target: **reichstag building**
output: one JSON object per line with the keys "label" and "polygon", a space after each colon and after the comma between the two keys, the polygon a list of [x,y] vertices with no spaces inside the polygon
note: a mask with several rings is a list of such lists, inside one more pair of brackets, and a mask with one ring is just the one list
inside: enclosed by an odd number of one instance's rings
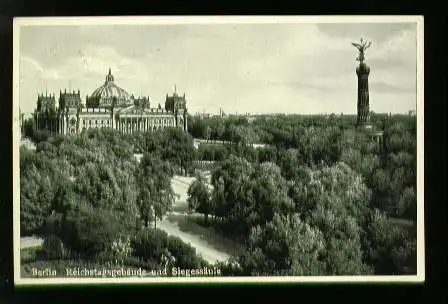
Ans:
{"label": "reichstag building", "polygon": [[38,94],[37,105],[34,115],[37,129],[49,131],[53,133],[66,134],[78,133],[91,128],[109,127],[125,133],[154,130],[169,127],[179,127],[187,132],[187,112],[185,94],[181,96],[175,91],[172,96],[166,96],[164,109],[160,104],[154,108],[149,97],[140,97],[136,98],[120,87],[114,81],[110,68],[103,85],[93,91],[91,95],[86,97],[85,104],[83,104],[79,90],[69,92],[65,90],[59,92],[58,106],[56,106],[56,99],[54,94]]}

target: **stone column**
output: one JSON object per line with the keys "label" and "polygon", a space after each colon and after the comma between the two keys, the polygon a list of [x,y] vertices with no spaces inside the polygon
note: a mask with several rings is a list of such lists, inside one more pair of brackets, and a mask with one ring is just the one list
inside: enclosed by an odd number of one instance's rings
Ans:
{"label": "stone column", "polygon": [[359,64],[359,65],[356,71],[358,79],[358,90],[357,113],[357,124],[358,126],[367,128],[370,127],[370,122],[369,99],[369,91],[368,78],[370,73],[370,69],[368,65],[363,62]]}

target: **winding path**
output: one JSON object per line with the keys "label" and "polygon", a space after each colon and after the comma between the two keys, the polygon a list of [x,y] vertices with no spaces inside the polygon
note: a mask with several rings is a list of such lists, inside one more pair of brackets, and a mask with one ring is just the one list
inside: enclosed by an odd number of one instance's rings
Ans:
{"label": "winding path", "polygon": [[[173,212],[164,217],[165,218],[157,223],[157,227],[170,235],[178,237],[196,249],[197,253],[201,255],[203,259],[210,263],[214,263],[217,261],[224,261],[231,257],[229,253],[234,252],[234,246],[229,240],[221,240],[217,237],[212,236],[210,231],[186,219],[188,209],[187,204],[187,192],[189,185],[196,179],[193,177],[174,176],[172,179],[171,184],[174,191],[178,196],[173,205]],[[144,154],[133,154],[139,162]]]}
{"label": "winding path", "polygon": [[35,237],[21,237],[20,242],[20,248],[23,249],[35,247],[41,246],[43,242],[43,239]]}
{"label": "winding path", "polygon": [[[218,261],[225,261],[231,256],[223,250],[223,244],[220,244],[219,241],[211,239],[207,229],[201,227],[191,222],[186,220],[187,210],[187,191],[190,184],[195,178],[175,176],[172,180],[172,186],[175,193],[179,195],[173,206],[174,212],[170,213],[161,221],[157,223],[157,227],[170,235],[176,236],[196,249],[197,253],[201,255],[203,259],[210,263],[214,263]],[[227,251],[232,249],[228,248]]]}

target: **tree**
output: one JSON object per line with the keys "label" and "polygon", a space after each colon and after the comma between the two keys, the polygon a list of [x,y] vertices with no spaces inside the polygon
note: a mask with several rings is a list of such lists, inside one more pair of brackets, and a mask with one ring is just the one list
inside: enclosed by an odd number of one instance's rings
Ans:
{"label": "tree", "polygon": [[204,177],[200,175],[198,175],[197,179],[190,185],[187,192],[188,196],[187,202],[190,210],[202,213],[204,213],[205,217],[205,222],[208,223],[208,216],[212,211],[210,197],[210,193]]}
{"label": "tree", "polygon": [[191,165],[195,158],[195,150],[192,137],[178,128],[165,128],[163,132],[161,145],[157,148],[161,150],[161,155],[163,160],[169,161],[173,164],[178,165],[182,173],[182,168],[186,175],[188,171],[191,167]]}
{"label": "tree", "polygon": [[265,163],[255,166],[242,158],[231,155],[228,159],[220,164],[212,173],[212,182],[213,186],[212,199],[215,215],[222,218],[223,222],[225,221],[232,231],[244,240],[246,239],[251,228],[257,225],[262,225],[271,220],[274,214],[278,213],[282,215],[287,214],[294,210],[295,205],[288,196],[288,190],[287,183],[281,175],[279,167],[272,163]]}
{"label": "tree", "polygon": [[35,166],[31,166],[28,171],[22,172],[20,181],[21,185],[20,202],[20,214],[21,232],[22,236],[25,235],[40,234],[41,232],[47,216],[50,214],[54,195],[51,178],[48,171],[39,172],[38,168]]}
{"label": "tree", "polygon": [[415,221],[417,220],[417,200],[416,195],[414,189],[409,187],[409,188],[404,189],[399,200],[397,208],[397,214],[400,218],[404,218],[409,219]]}
{"label": "tree", "polygon": [[61,238],[65,244],[67,244],[71,251],[79,254],[85,258],[96,258],[100,253],[104,253],[110,250],[113,242],[121,237],[126,230],[125,224],[121,222],[114,212],[108,209],[96,208],[88,204],[77,202],[73,202],[73,208],[69,210],[63,219],[63,234]]}
{"label": "tree", "polygon": [[36,126],[34,118],[28,118],[30,119],[26,119],[23,123],[23,133],[25,137],[30,139],[33,140],[35,139],[36,135]]}
{"label": "tree", "polygon": [[306,223],[302,221],[298,215],[292,215],[282,216],[275,214],[272,220],[264,226],[257,226],[252,229],[247,252],[240,257],[239,262],[246,275],[266,275],[270,276],[275,275],[292,276],[325,275],[325,268],[323,264],[320,260],[320,256],[324,253],[325,247],[325,242],[322,233],[317,229],[313,228]]}
{"label": "tree", "polygon": [[216,126],[215,135],[216,133],[216,139],[221,140],[225,139],[223,138],[225,131],[225,126],[222,121],[222,119],[221,119],[217,121]]}
{"label": "tree", "polygon": [[193,137],[198,138],[203,138],[204,132],[206,125],[203,119],[199,118],[200,117],[188,116],[188,131]]}
{"label": "tree", "polygon": [[157,219],[162,219],[165,214],[170,211],[175,198],[175,194],[171,186],[171,181],[172,169],[170,164],[154,157],[149,154],[145,153],[141,161],[137,174],[138,193],[137,198],[137,203],[139,207],[141,217],[146,227],[148,227],[150,221],[154,221],[155,228]]}
{"label": "tree", "polygon": [[270,147],[264,147],[258,149],[259,153],[258,154],[260,163],[261,162],[270,162],[277,163],[277,154],[275,149]]}
{"label": "tree", "polygon": [[293,179],[294,177],[295,168],[296,168],[300,165],[299,158],[298,150],[293,149],[289,149],[287,150],[282,150],[278,152],[278,156],[277,159],[283,175],[287,180]]}
{"label": "tree", "polygon": [[367,230],[368,238],[369,258],[375,267],[375,273],[379,275],[404,274],[416,274],[416,226],[411,224],[411,226],[394,223],[382,212],[374,208],[370,218],[370,223]]}
{"label": "tree", "polygon": [[130,229],[135,227],[138,214],[138,208],[136,202],[137,186],[133,170],[134,167],[125,168],[125,163],[114,168],[104,163],[90,163],[79,169],[76,180],[73,181],[73,189],[76,194],[81,196],[82,200],[88,203],[95,208],[110,209]]}
{"label": "tree", "polygon": [[215,145],[214,148],[214,161],[221,161],[225,160],[228,156],[229,153],[226,147],[227,146],[219,145]]}
{"label": "tree", "polygon": [[[319,205],[313,212],[309,220],[310,225],[322,231],[325,241],[325,250],[322,256],[322,260],[325,261],[326,274],[331,275],[369,275],[372,271],[368,265],[364,263],[364,253],[362,250],[362,228],[353,216],[340,214],[337,210],[332,210]],[[337,198],[328,199],[330,203],[335,201]]]}
{"label": "tree", "polygon": [[207,141],[211,139],[211,134],[212,130],[211,130],[210,126],[207,125],[204,130],[204,137]]}
{"label": "tree", "polygon": [[257,166],[254,176],[252,191],[253,199],[255,203],[258,214],[258,224],[262,224],[272,220],[274,214],[286,215],[294,211],[295,205],[288,195],[288,189],[286,181],[282,176],[279,167],[273,163],[269,163],[265,162]]}
{"label": "tree", "polygon": [[325,166],[319,169],[314,170],[303,168],[297,171],[298,180],[291,185],[290,192],[296,204],[296,208],[304,221],[321,231],[325,240],[325,251],[323,258],[326,264],[326,274],[341,275],[368,274],[372,271],[364,262],[364,253],[362,249],[362,238],[363,234],[362,227],[364,226],[370,200],[370,191],[364,184],[361,176],[342,163],[329,167]]}
{"label": "tree", "polygon": [[367,214],[372,191],[366,187],[361,176],[344,163],[339,163],[330,167],[326,166],[313,172],[313,178],[311,183],[317,183],[320,189],[320,191],[312,193],[312,195],[316,195],[317,201],[324,206],[335,210],[339,209],[342,214],[346,214],[354,217],[358,223],[363,223]]}
{"label": "tree", "polygon": [[[245,216],[241,212],[241,208],[250,210],[254,203],[251,193],[251,181],[253,178],[254,167],[246,160],[231,154],[229,158],[221,163],[212,171],[211,182],[213,186],[212,199],[212,203],[216,207],[214,216],[221,217],[223,223],[226,222],[229,226],[232,223],[237,223],[241,216]],[[242,228],[239,224],[237,227]]]}
{"label": "tree", "polygon": [[52,235],[48,235],[50,236],[45,237],[42,247],[43,247],[46,259],[51,260],[56,259],[54,260],[61,259],[64,255],[64,251],[63,244],[61,240],[61,239],[56,236]]}

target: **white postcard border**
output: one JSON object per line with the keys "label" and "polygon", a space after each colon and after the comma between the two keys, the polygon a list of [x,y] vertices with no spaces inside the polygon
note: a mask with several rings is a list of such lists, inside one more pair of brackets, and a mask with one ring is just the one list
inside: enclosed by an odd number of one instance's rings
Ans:
{"label": "white postcard border", "polygon": [[[153,16],[149,17],[137,16],[123,16],[119,17],[24,17],[14,18],[13,25],[13,154],[13,241],[14,263],[14,282],[15,286],[30,285],[62,285],[85,284],[119,284],[176,283],[275,283],[279,282],[288,283],[320,283],[343,282],[347,283],[372,282],[391,282],[395,283],[414,282],[425,282],[424,204],[424,31],[423,16],[199,16]],[[19,70],[20,28],[24,26],[47,26],[106,25],[145,25],[190,24],[231,24],[234,23],[242,24],[305,23],[417,23],[417,109],[416,113],[417,125],[417,267],[417,275],[405,276],[325,276],[315,277],[311,276],[291,277],[189,277],[167,278],[27,278],[20,278],[20,175],[19,154],[20,138],[19,115]]]}

